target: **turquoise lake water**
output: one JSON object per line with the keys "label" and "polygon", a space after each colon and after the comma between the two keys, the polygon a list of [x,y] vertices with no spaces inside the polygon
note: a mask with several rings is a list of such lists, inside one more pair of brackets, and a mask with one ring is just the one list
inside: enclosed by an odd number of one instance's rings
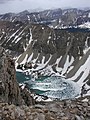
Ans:
{"label": "turquoise lake water", "polygon": [[79,86],[77,85],[78,84],[72,81],[68,81],[63,78],[54,76],[50,77],[46,76],[42,76],[41,78],[35,80],[30,77],[32,76],[26,75],[25,74],[20,72],[16,72],[16,76],[19,83],[26,83],[29,89],[37,94],[46,96],[52,98],[65,99],[74,98],[79,95],[80,91]]}

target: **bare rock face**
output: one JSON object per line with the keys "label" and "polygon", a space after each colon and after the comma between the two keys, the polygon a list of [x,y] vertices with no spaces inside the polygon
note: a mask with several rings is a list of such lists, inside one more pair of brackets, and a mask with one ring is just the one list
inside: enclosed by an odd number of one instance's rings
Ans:
{"label": "bare rock face", "polygon": [[16,106],[12,104],[10,105],[9,105],[5,103],[1,103],[0,106],[0,120],[90,120],[90,98],[88,95],[87,100],[89,101],[85,101],[86,98],[82,100],[85,100],[83,101],[79,99],[73,100],[56,101],[50,102],[49,102],[42,104],[39,103],[35,105],[30,107],[31,106],[26,106],[24,105],[20,106]]}
{"label": "bare rock face", "polygon": [[17,104],[15,105],[21,104],[21,100],[22,100],[20,95],[20,91],[19,86],[16,80],[15,70],[14,63],[13,59],[6,55],[4,50],[1,46],[0,48],[0,101],[6,102],[12,104],[10,103]]}
{"label": "bare rock face", "polygon": [[0,46],[0,102],[3,102],[16,105],[20,105],[25,104],[29,106],[34,104],[35,103],[33,98],[32,98],[31,94],[28,90],[27,88],[23,89],[20,89],[16,79],[16,74],[14,61],[10,56],[6,54],[4,49]]}

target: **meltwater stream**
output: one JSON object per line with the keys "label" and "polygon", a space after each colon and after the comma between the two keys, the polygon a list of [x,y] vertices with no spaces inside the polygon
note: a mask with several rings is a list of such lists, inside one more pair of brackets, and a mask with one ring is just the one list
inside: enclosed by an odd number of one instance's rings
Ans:
{"label": "meltwater stream", "polygon": [[18,73],[17,71],[17,78],[19,82],[24,83],[26,82],[30,89],[36,93],[37,94],[45,96],[52,98],[57,98],[61,100],[64,99],[70,99],[74,98],[78,96],[80,92],[80,88],[79,88],[78,84],[72,81],[65,80],[64,78],[54,76],[50,77],[42,77],[34,81],[32,81],[34,80],[29,77],[31,76],[26,76],[22,73]]}

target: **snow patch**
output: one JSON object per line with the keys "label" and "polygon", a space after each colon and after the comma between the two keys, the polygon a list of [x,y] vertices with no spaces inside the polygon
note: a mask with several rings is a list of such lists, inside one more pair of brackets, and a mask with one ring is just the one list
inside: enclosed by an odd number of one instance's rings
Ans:
{"label": "snow patch", "polygon": [[26,54],[25,58],[23,60],[20,64],[25,64],[27,62],[28,54]]}
{"label": "snow patch", "polygon": [[86,22],[86,23],[80,25],[77,27],[84,28],[90,28],[90,22]]}
{"label": "snow patch", "polygon": [[32,60],[33,54],[33,52],[27,60],[27,62],[30,62]]}
{"label": "snow patch", "polygon": [[81,101],[85,102],[88,102],[89,100],[86,98]]}
{"label": "snow patch", "polygon": [[67,57],[66,61],[62,70],[62,74],[61,74],[62,76],[65,72],[66,73],[67,70],[69,66],[72,66],[70,65],[74,62],[74,58],[72,56],[70,63],[69,60],[69,55],[67,55]]}
{"label": "snow patch", "polygon": [[90,17],[90,12],[88,15],[89,19]]}
{"label": "snow patch", "polygon": [[82,76],[77,83],[81,86],[83,85],[83,81],[86,79],[90,72],[90,67],[88,67],[90,64],[90,54],[86,61],[78,70],[74,76],[68,79],[69,80],[76,80],[81,73],[83,72],[83,75]]}
{"label": "snow patch", "polygon": [[18,38],[15,42],[16,43],[20,41],[22,37]]}
{"label": "snow patch", "polygon": [[44,28],[45,27],[42,27],[42,31]]}

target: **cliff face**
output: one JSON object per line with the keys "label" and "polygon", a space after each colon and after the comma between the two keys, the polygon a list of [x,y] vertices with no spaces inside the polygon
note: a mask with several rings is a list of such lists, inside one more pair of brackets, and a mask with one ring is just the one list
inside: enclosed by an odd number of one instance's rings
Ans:
{"label": "cliff face", "polygon": [[[89,86],[90,84],[90,66],[89,68],[90,60],[90,31],[89,31],[85,29],[73,28],[69,29],[52,29],[49,27],[45,25],[39,24],[27,24],[16,22],[10,23],[12,22],[5,22],[1,21],[0,24],[1,24],[0,29],[0,43],[6,50],[8,52],[12,54],[15,59],[15,57],[17,58],[16,61],[17,65],[29,63],[33,63],[34,69],[34,71],[38,71],[42,73],[40,74],[46,73],[46,71],[50,71],[52,73],[56,72],[62,76],[65,76],[67,79],[77,81],[75,82],[79,82],[79,84],[86,82]],[[42,70],[44,71],[39,71]]]}
{"label": "cliff face", "polygon": [[0,101],[3,101],[8,103],[12,103],[17,105],[21,103],[21,101],[20,90],[17,82],[16,79],[15,71],[14,62],[10,57],[6,55],[4,50],[1,46],[0,49]]}

